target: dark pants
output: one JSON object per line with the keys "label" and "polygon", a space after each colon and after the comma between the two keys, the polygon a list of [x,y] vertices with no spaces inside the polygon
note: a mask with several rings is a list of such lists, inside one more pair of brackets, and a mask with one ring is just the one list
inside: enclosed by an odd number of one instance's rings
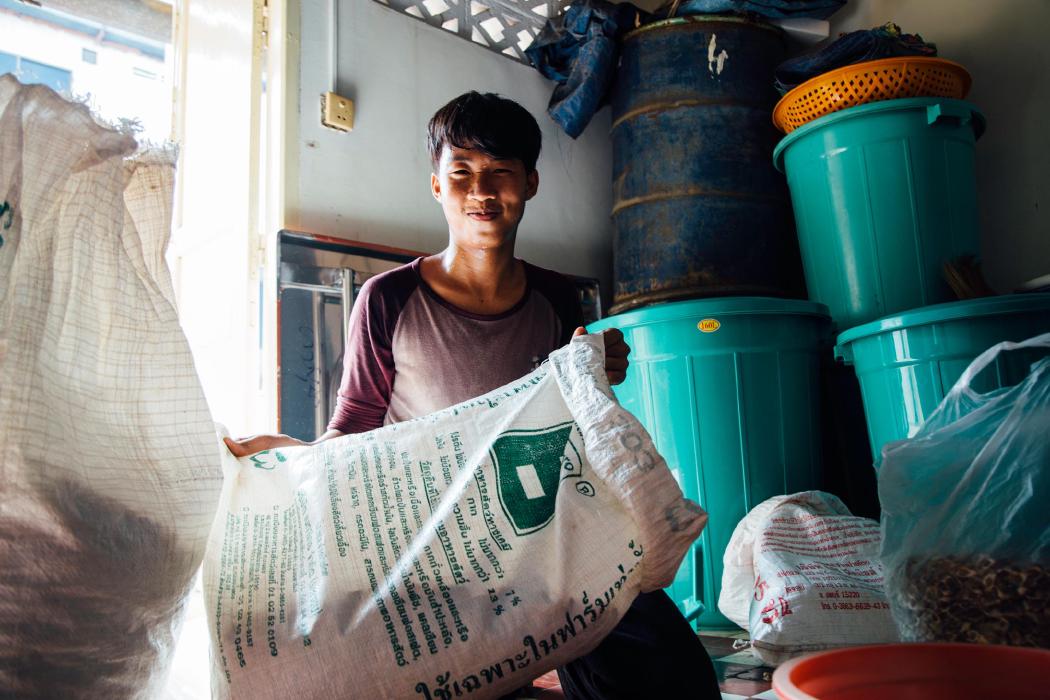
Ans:
{"label": "dark pants", "polygon": [[637,698],[672,698],[687,695],[698,700],[720,700],[721,696],[713,664],[694,631],[667,595],[661,590],[638,596],[622,620],[594,651],[558,669],[559,680],[567,700],[615,700]]}

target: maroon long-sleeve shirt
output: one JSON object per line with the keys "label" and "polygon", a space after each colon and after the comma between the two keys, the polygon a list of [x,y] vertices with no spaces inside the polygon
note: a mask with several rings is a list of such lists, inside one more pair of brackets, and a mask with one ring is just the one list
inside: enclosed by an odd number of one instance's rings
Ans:
{"label": "maroon long-sleeve shirt", "polygon": [[335,413],[328,427],[346,433],[362,432],[443,409],[487,392],[527,374],[556,349],[568,342],[575,328],[583,324],[577,289],[567,277],[525,262],[526,288],[523,298],[508,311],[490,316],[467,312],[445,301],[421,278],[419,260],[374,277],[365,283],[351,313],[343,374]]}

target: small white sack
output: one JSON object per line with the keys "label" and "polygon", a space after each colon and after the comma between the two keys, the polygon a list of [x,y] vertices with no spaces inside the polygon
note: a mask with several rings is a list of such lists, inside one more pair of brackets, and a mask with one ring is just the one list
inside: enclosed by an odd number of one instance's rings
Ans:
{"label": "small white sack", "polygon": [[899,641],[883,588],[883,568],[879,558],[879,523],[852,515],[837,497],[820,491],[808,491],[771,498],[755,507],[737,526],[724,555],[723,582],[718,606],[723,614],[750,632],[753,653],[763,661],[774,665],[803,653],[842,646]]}
{"label": "small white sack", "polygon": [[706,514],[684,496],[641,425],[615,402],[605,377],[601,338],[584,336],[552,354],[548,363],[524,378],[474,400],[419,419],[328,441],[314,447],[273,450],[240,460],[227,458],[225,484],[205,563],[205,588],[215,655],[213,686],[217,698],[497,697],[592,649],[617,623],[638,593],[667,586],[687,549],[706,523]]}

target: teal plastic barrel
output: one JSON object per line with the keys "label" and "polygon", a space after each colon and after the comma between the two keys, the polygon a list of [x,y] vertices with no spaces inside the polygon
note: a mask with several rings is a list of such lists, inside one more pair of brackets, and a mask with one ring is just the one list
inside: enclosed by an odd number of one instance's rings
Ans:
{"label": "teal plastic barrel", "polygon": [[668,593],[688,618],[707,628],[732,628],[736,626],[718,612],[717,603],[721,584],[724,551],[738,522],[754,506],[772,496],[816,488],[820,469],[819,355],[830,346],[828,309],[812,302],[756,297],[735,297],[664,303],[620,314],[588,326],[592,333],[612,326],[621,329],[632,349],[626,381],[614,389],[622,405],[639,419],[651,435],[687,497],[699,503],[709,514],[709,523],[683,563]]}
{"label": "teal plastic barrel", "polygon": [[[836,356],[853,366],[858,377],[875,465],[880,465],[882,448],[888,442],[912,437],[937,407],[968,365],[983,351],[1001,341],[1019,341],[1050,331],[1050,293],[1010,295],[936,305],[881,319],[844,332],[839,336],[835,350]],[[1018,383],[1027,375],[1030,365],[1044,354],[1034,350],[1003,353],[994,365],[978,375],[973,386],[981,393]]]}
{"label": "teal plastic barrel", "polygon": [[821,117],[793,131],[774,150],[774,164],[787,175],[810,299],[826,304],[840,331],[893,313],[955,299],[941,274],[944,262],[963,254],[978,254],[978,228],[974,149],[985,123],[983,115],[969,102],[940,98],[908,98],[861,105]]}

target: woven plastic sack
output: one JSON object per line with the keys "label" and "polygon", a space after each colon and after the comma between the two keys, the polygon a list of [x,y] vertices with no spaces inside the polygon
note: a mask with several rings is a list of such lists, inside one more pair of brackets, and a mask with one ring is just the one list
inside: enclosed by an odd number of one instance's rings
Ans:
{"label": "woven plastic sack", "polygon": [[592,649],[618,622],[638,594],[667,586],[707,519],[700,507],[686,500],[640,423],[615,402],[607,382],[600,336],[582,336],[551,355],[549,361],[529,375],[481,397],[422,418],[304,448],[277,449],[239,460],[227,456],[225,485],[205,564],[205,587],[216,660],[213,691],[216,697],[252,698],[497,697]]}
{"label": "woven plastic sack", "polygon": [[718,604],[721,612],[749,632],[753,654],[766,663],[777,664],[804,653],[850,645],[896,642],[898,637],[883,589],[883,568],[877,556],[879,545],[879,523],[852,515],[838,497],[818,490],[770,498],[752,509],[737,526],[725,552],[722,587]]}
{"label": "woven plastic sack", "polygon": [[85,107],[69,103],[44,86],[23,86],[8,75],[0,78],[0,698],[153,698],[161,689],[185,598],[201,561],[221,485],[220,459],[211,418],[177,319],[164,254],[169,231],[174,166],[169,153],[128,158],[136,149],[134,139],[97,125]]}
{"label": "woven plastic sack", "polygon": [[1035,363],[1024,382],[982,395],[973,390],[970,384],[1004,351],[1050,349],[1050,333],[1019,343],[1001,342],[975,359],[914,437],[885,447],[879,478],[883,536],[882,556],[886,569],[886,588],[904,640],[1010,644],[1050,648],[1050,356]]}

